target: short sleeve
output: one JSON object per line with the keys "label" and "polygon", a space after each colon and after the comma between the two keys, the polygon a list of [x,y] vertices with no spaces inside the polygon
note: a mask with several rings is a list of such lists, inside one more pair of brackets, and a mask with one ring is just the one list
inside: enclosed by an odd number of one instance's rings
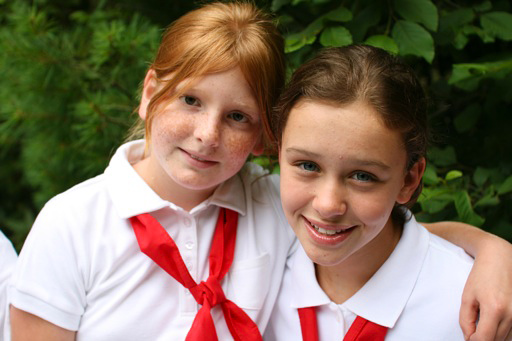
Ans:
{"label": "short sleeve", "polygon": [[86,241],[81,239],[80,229],[80,214],[74,214],[63,197],[59,199],[53,198],[43,209],[38,216],[27,238],[20,254],[16,268],[13,275],[10,291],[10,298],[11,304],[20,309],[40,317],[60,327],[71,330],[77,330],[86,304],[86,297],[83,276],[83,266],[80,262],[83,245]]}
{"label": "short sleeve", "polygon": [[4,333],[4,329],[8,328],[8,321],[7,317],[8,315],[7,292],[7,285],[15,265],[17,259],[17,255],[15,250],[12,244],[4,235],[0,230],[0,339]]}

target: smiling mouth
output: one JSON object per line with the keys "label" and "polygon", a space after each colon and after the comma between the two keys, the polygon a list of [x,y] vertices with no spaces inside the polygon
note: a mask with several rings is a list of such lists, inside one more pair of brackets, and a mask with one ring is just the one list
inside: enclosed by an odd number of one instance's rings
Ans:
{"label": "smiling mouth", "polygon": [[208,161],[210,160],[203,159],[193,155],[189,153],[190,157],[196,160],[204,162]]}
{"label": "smiling mouth", "polygon": [[188,151],[183,149],[180,149],[185,153],[192,159],[196,160],[200,162],[212,163],[216,163],[216,161],[211,160],[202,158],[196,155],[195,155]]}
{"label": "smiling mouth", "polygon": [[307,220],[310,226],[319,233],[328,236],[333,236],[345,233],[346,232],[350,231],[356,227],[354,226],[341,228],[339,229],[326,229],[319,226],[315,224],[308,220]]}

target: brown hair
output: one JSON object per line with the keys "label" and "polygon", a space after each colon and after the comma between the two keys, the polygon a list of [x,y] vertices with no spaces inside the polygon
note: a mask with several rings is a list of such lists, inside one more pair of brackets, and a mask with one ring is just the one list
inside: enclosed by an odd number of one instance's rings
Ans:
{"label": "brown hair", "polygon": [[[407,154],[407,171],[422,157],[425,157],[429,139],[429,132],[427,120],[426,98],[423,89],[412,69],[400,59],[379,48],[362,45],[352,45],[347,47],[323,49],[318,55],[298,68],[293,75],[287,87],[282,94],[272,117],[272,128],[277,144],[280,145],[282,136],[290,111],[302,99],[325,102],[337,105],[346,105],[358,101],[363,101],[371,105],[379,114],[387,127],[401,132]],[[405,222],[404,210],[400,206],[412,207],[421,192],[422,184],[421,182],[409,201],[404,205],[396,204],[391,215],[396,223]]]}
{"label": "brown hair", "polygon": [[[163,102],[176,99],[180,94],[176,93],[175,88],[182,81],[207,74],[225,71],[238,66],[252,89],[260,110],[264,133],[268,140],[270,136],[270,114],[284,82],[285,74],[284,41],[270,16],[257,8],[253,4],[245,2],[219,3],[215,2],[189,12],[171,24],[165,32],[155,59],[150,68],[154,70],[158,81],[164,83],[162,89],[155,94],[148,105],[145,126],[146,144],[149,141],[151,126],[157,106]],[[185,85],[181,92],[187,90]]]}

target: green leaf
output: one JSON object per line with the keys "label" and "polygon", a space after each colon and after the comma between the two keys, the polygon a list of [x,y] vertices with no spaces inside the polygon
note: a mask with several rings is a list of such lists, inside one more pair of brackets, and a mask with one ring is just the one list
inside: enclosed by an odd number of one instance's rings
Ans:
{"label": "green leaf", "polygon": [[273,169],[272,172],[272,174],[280,174],[280,168],[279,164],[276,164]]}
{"label": "green leaf", "polygon": [[364,42],[364,43],[368,45],[381,48],[393,54],[398,54],[398,47],[396,43],[392,38],[385,35],[374,35],[370,37]]}
{"label": "green leaf", "polygon": [[420,204],[423,210],[430,214],[434,214],[443,211],[453,200],[450,195],[450,197],[448,198],[436,198],[420,202]]}
{"label": "green leaf", "polygon": [[435,166],[427,162],[427,166],[424,173],[423,177],[423,181],[425,185],[435,185],[439,183],[440,179],[437,175]]}
{"label": "green leaf", "polygon": [[343,27],[340,26],[336,27],[329,27],[325,29],[322,33],[320,37],[320,42],[323,46],[328,47],[339,47],[349,45],[352,43],[352,37],[349,31]]}
{"label": "green leaf", "polygon": [[512,175],[511,175],[499,186],[498,190],[498,194],[501,195],[512,191]]}
{"label": "green leaf", "polygon": [[499,197],[491,193],[483,197],[476,202],[474,206],[477,207],[484,207],[495,206],[499,204],[500,202]]}
{"label": "green leaf", "polygon": [[447,13],[440,18],[440,30],[442,29],[443,31],[449,29],[454,31],[460,29],[464,25],[471,23],[475,17],[474,11],[469,8],[461,8]]}
{"label": "green leaf", "polygon": [[262,156],[258,157],[255,157],[250,161],[261,166],[264,168],[268,168],[270,164],[270,159],[267,157]]}
{"label": "green leaf", "polygon": [[475,213],[471,204],[470,198],[468,193],[464,190],[465,191],[459,191],[455,193],[454,198],[454,202],[456,210],[461,221],[465,222],[472,225],[481,226],[484,222],[486,220]]}
{"label": "green leaf", "polygon": [[368,30],[376,25],[380,22],[381,18],[385,12],[385,3],[380,1],[368,1],[365,7],[358,12],[354,12],[354,17],[351,21],[347,22],[346,26],[351,32],[355,41],[358,42],[362,41],[366,35]]}
{"label": "green leaf", "polygon": [[392,36],[399,48],[400,55],[413,55],[422,57],[430,63],[431,63],[434,57],[434,42],[432,36],[423,28],[417,24],[409,21],[400,20],[395,23],[392,32]]}
{"label": "green leaf", "polygon": [[447,82],[452,85],[455,84],[459,85],[460,82],[471,80],[479,80],[483,76],[489,78],[501,79],[512,72],[512,58],[507,60],[501,60],[492,62],[476,63],[453,64],[452,74]]}
{"label": "green leaf", "polygon": [[495,41],[495,37],[482,29],[482,28],[469,24],[462,27],[461,30],[462,33],[468,36],[471,35],[476,35],[485,43],[491,43]]}
{"label": "green leaf", "polygon": [[455,117],[454,121],[454,125],[458,133],[463,133],[468,131],[472,129],[477,123],[481,113],[481,109],[480,104],[474,103],[469,106],[457,116]]}
{"label": "green leaf", "polygon": [[394,0],[394,9],[406,20],[422,24],[427,28],[432,31],[436,31],[438,26],[438,14],[436,6],[432,2],[428,0]]}
{"label": "green leaf", "polygon": [[512,14],[505,12],[492,12],[483,14],[480,18],[480,22],[482,27],[485,31],[491,35],[507,41],[512,40]]}
{"label": "green leaf", "polygon": [[467,34],[463,31],[463,27],[471,23],[475,17],[473,10],[466,8],[461,8],[447,13],[440,18],[438,33],[436,37],[436,45],[446,45],[453,44],[458,49],[462,49],[467,43],[469,39]]}
{"label": "green leaf", "polygon": [[481,167],[477,167],[473,175],[473,180],[475,184],[479,187],[482,187],[489,178],[491,171],[487,169]]}
{"label": "green leaf", "polygon": [[320,33],[324,27],[324,18],[320,17],[315,20],[308,25],[305,29],[298,33],[291,34],[285,38],[285,52],[288,53],[295,51],[301,48],[306,45],[309,45],[315,42],[318,33]]}
{"label": "green leaf", "polygon": [[492,10],[492,5],[491,1],[483,1],[483,2],[474,6],[473,7],[474,10],[478,12],[485,12],[490,10],[491,8]]}
{"label": "green leaf", "polygon": [[461,50],[466,46],[469,40],[469,39],[466,35],[461,32],[457,32],[454,39],[453,40],[453,44],[456,49]]}
{"label": "green leaf", "polygon": [[450,181],[461,177],[463,176],[463,173],[461,171],[457,170],[453,170],[451,171],[450,171],[446,174],[445,179],[446,181]]}
{"label": "green leaf", "polygon": [[285,52],[288,53],[298,50],[304,46],[307,45],[311,44],[316,40],[316,36],[314,35],[309,37],[301,33],[296,33],[290,35],[285,38]]}
{"label": "green leaf", "polygon": [[341,6],[324,15],[323,18],[333,21],[340,22],[347,22],[351,20],[352,20],[353,16],[352,17],[352,12],[347,9],[346,7],[342,6]]}
{"label": "green leaf", "polygon": [[424,188],[418,200],[423,210],[431,214],[433,214],[442,211],[449,204],[453,201],[453,193],[449,190],[441,188]]}
{"label": "green leaf", "polygon": [[290,0],[274,0],[272,1],[271,10],[272,12],[276,12],[283,6],[290,3],[292,1]]}
{"label": "green leaf", "polygon": [[453,146],[449,146],[443,149],[436,147],[432,147],[428,152],[429,159],[436,165],[443,167],[452,165],[457,162],[456,154],[455,150]]}

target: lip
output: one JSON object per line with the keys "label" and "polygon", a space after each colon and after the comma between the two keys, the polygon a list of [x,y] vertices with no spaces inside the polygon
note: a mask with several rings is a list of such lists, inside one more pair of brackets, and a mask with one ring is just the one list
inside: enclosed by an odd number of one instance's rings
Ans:
{"label": "lip", "polygon": [[210,159],[206,156],[193,152],[188,151],[180,148],[179,150],[181,151],[185,158],[188,164],[194,167],[202,169],[206,169],[214,166],[219,163],[218,162]]}
{"label": "lip", "polygon": [[[307,217],[302,216],[303,221],[309,236],[315,243],[324,246],[336,246],[345,241],[351,234],[355,229],[357,225],[348,226],[340,225],[331,225],[325,224],[312,220],[305,218]],[[338,234],[330,235],[323,234],[316,230],[312,225],[313,224],[319,227],[331,231],[343,229],[344,231]]]}

